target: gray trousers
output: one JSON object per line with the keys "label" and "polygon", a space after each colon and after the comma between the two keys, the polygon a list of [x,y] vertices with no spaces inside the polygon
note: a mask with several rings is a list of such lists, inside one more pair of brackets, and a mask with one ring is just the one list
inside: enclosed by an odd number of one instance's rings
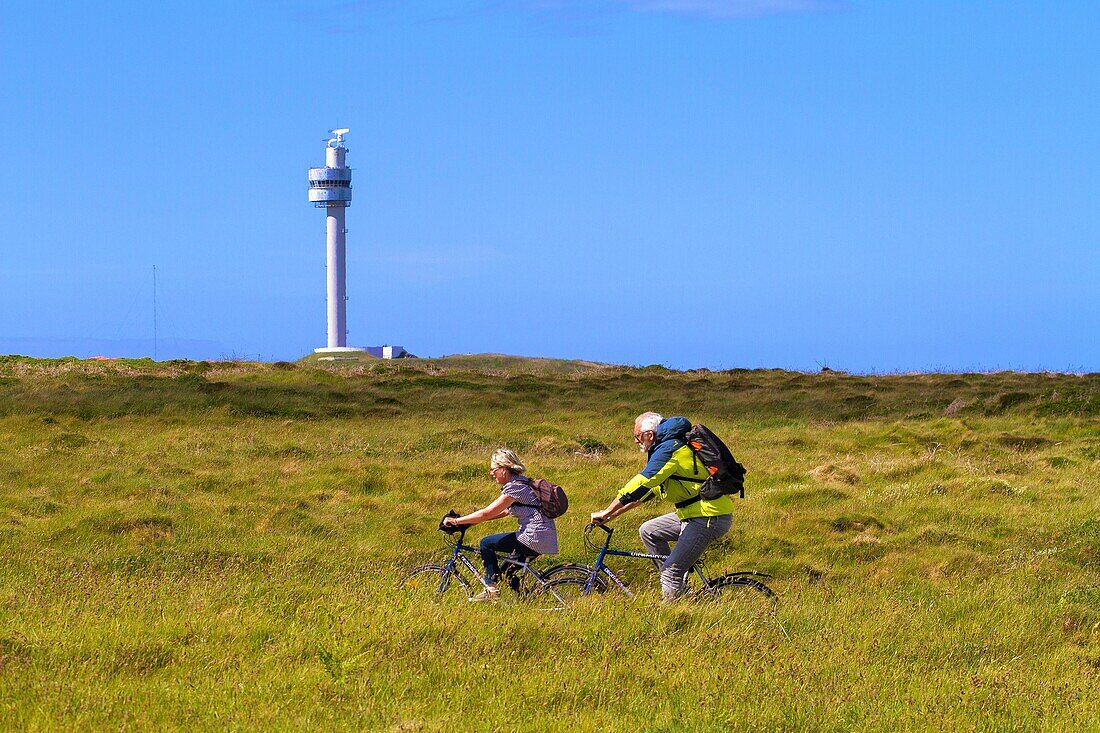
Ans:
{"label": "gray trousers", "polygon": [[[662,593],[664,600],[674,600],[686,591],[685,576],[713,541],[725,535],[732,527],[732,515],[691,518],[681,521],[674,512],[644,522],[639,529],[641,540],[649,553],[668,556],[660,571]],[[669,543],[674,541],[676,546],[670,550]]]}

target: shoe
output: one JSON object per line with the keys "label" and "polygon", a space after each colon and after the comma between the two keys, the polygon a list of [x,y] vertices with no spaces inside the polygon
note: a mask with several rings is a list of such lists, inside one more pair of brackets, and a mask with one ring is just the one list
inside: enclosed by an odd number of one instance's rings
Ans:
{"label": "shoe", "polygon": [[500,592],[497,588],[490,587],[486,587],[478,594],[470,598],[469,601],[471,602],[494,601],[499,600]]}

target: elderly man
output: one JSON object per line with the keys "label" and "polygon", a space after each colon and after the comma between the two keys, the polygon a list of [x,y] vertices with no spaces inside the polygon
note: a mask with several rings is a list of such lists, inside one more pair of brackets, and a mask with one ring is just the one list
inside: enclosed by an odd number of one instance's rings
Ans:
{"label": "elderly man", "polygon": [[[683,438],[691,426],[691,422],[682,417],[663,418],[655,412],[646,412],[636,418],[634,426],[634,442],[649,456],[646,466],[620,489],[617,497],[603,510],[590,514],[593,522],[604,523],[655,496],[672,501],[677,511],[644,522],[639,530],[642,542],[650,553],[668,556],[661,569],[660,578],[664,600],[674,600],[686,591],[685,576],[710,544],[727,533],[731,527],[733,506],[731,498],[725,494],[714,500],[702,499],[699,494],[700,485],[707,478],[707,469],[695,457]],[[670,553],[670,544],[672,540],[676,543]]]}

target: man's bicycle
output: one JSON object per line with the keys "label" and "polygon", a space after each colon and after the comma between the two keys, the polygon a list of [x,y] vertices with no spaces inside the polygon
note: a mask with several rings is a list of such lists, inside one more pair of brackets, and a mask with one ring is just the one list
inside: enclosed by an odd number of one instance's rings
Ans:
{"label": "man's bicycle", "polygon": [[[468,526],[444,527],[441,522],[439,529],[447,535],[446,544],[453,549],[450,555],[444,562],[422,564],[408,571],[400,581],[400,587],[409,597],[436,602],[467,601],[488,586],[470,557],[480,555],[479,549],[463,542]],[[532,599],[537,604],[549,609],[560,609],[568,606],[569,595],[551,587],[550,572],[560,580],[569,576],[564,565],[558,565],[544,573],[531,566],[531,561],[515,554],[502,556],[500,562],[503,585],[508,585],[518,596]]]}
{"label": "man's bicycle", "polygon": [[[614,530],[605,524],[589,524],[584,530],[584,544],[589,553],[596,553],[595,563],[591,566],[574,563],[560,565],[546,572],[549,587],[554,593],[568,599],[607,592],[612,583],[629,597],[636,597],[625,583],[604,561],[609,556],[651,560],[658,566],[668,558],[664,555],[634,552],[612,549],[610,545]],[[731,572],[715,577],[710,576],[704,564],[701,560],[688,572],[695,577],[689,579],[692,595],[697,598],[730,598],[743,595],[748,600],[775,605],[778,595],[760,579],[772,576],[754,571]],[[601,544],[594,542],[591,535],[596,527],[606,533]]]}

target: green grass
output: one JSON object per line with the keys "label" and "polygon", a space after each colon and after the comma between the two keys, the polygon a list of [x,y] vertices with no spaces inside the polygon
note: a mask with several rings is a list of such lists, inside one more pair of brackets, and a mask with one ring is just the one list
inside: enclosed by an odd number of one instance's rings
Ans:
{"label": "green grass", "polygon": [[[1013,374],[856,376],[773,371],[685,372],[490,356],[392,362],[274,364],[0,359],[0,729],[648,730],[1094,730],[1100,710],[1100,375]],[[749,469],[747,499],[736,502],[735,527],[709,558],[712,567],[769,571],[782,598],[775,615],[741,605],[659,604],[652,570],[615,562],[641,596],[592,598],[563,613],[547,613],[508,596],[497,606],[412,604],[394,589],[401,570],[445,552],[436,524],[445,510],[482,507],[497,494],[484,472],[491,449],[509,444],[532,468],[568,489],[573,509],[560,521],[562,559],[585,560],[580,534],[589,510],[604,506],[642,462],[630,439],[631,418],[646,409],[690,416],[717,429]],[[623,546],[637,547],[636,526],[667,507],[648,506],[617,521]],[[507,530],[506,520],[470,533]]]}

